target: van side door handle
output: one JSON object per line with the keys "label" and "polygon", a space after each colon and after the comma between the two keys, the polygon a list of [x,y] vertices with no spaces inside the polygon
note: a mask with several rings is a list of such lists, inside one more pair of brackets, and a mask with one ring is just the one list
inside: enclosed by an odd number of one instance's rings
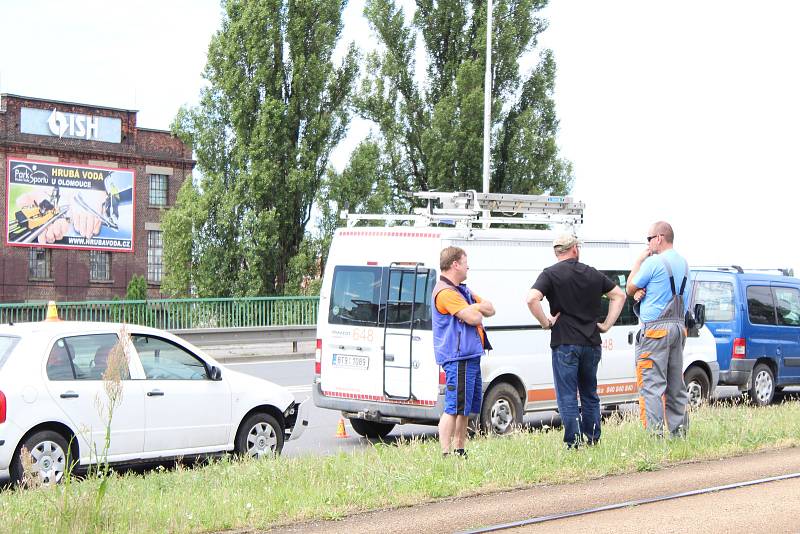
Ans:
{"label": "van side door handle", "polygon": [[154,396],[164,396],[164,392],[160,390],[156,389],[155,389],[148,392],[147,391],[147,396],[153,397]]}
{"label": "van side door handle", "polygon": [[79,398],[79,394],[76,392],[71,390],[60,394],[60,398],[65,398],[63,399],[72,398]]}
{"label": "van side door handle", "polygon": [[385,353],[384,357],[385,361],[393,361],[395,360],[395,356],[396,355],[392,354]]}

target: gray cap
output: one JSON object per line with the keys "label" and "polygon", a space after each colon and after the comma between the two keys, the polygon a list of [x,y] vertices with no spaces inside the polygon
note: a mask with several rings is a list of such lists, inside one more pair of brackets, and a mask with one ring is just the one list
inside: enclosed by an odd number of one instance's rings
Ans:
{"label": "gray cap", "polygon": [[559,253],[564,252],[569,249],[576,245],[580,244],[580,241],[574,234],[565,233],[560,235],[553,241],[553,245],[555,252]]}

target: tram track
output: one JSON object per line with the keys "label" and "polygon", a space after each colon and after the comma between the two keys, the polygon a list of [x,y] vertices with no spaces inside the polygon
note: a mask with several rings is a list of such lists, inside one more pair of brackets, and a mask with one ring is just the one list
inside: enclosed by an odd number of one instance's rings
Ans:
{"label": "tram track", "polygon": [[767,483],[800,478],[800,472],[793,473],[708,487],[682,492],[632,500],[601,506],[553,514],[543,515],[517,521],[495,524],[475,529],[460,531],[459,534],[480,534],[530,526],[554,521],[604,512],[668,501],[748,487]]}

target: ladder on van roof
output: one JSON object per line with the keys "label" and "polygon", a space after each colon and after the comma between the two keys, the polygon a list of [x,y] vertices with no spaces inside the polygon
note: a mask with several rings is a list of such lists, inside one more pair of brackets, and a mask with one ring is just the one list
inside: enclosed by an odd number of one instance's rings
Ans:
{"label": "ladder on van roof", "polygon": [[407,222],[417,227],[445,225],[457,226],[470,228],[477,225],[487,228],[492,224],[499,224],[525,226],[547,224],[564,224],[570,226],[582,223],[585,204],[574,200],[569,196],[508,194],[496,193],[481,193],[472,190],[463,192],[446,192],[424,191],[411,193],[411,198],[428,201],[426,207],[413,209],[413,214],[402,215],[388,214],[354,214],[343,210],[340,217],[346,219],[348,227],[356,226],[361,221],[382,221],[386,223]]}

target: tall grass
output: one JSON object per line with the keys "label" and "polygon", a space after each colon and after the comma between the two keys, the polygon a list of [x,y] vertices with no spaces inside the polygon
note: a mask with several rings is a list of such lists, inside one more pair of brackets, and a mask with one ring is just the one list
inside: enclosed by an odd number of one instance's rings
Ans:
{"label": "tall grass", "polygon": [[[540,484],[564,483],[626,472],[656,470],[678,462],[726,457],[766,449],[800,446],[800,402],[790,402],[761,409],[744,406],[707,406],[694,413],[687,439],[657,439],[645,433],[633,417],[615,415],[604,423],[602,443],[595,447],[570,452],[564,448],[560,429],[519,432],[505,437],[482,437],[469,440],[469,458],[442,457],[434,440],[413,440],[390,445],[378,444],[358,452],[322,457],[317,456],[238,461],[224,459],[193,469],[157,470],[146,475],[110,475],[101,512],[96,515],[91,513],[101,481],[93,478],[63,486],[6,492],[0,496],[1,529],[13,532],[185,532],[242,528],[267,528],[284,523],[323,518],[338,518],[351,513],[378,508],[413,504],[435,499]],[[67,491],[70,506],[61,505]]]}

